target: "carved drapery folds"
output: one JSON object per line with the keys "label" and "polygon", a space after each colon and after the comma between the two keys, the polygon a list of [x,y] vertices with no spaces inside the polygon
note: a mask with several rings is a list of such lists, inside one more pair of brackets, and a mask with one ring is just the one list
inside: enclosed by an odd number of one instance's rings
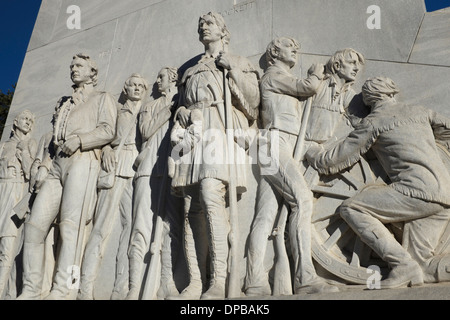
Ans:
{"label": "carved drapery folds", "polygon": [[[338,292],[348,284],[392,288],[448,281],[450,201],[446,189],[450,181],[450,119],[422,107],[408,106],[396,100],[400,89],[390,78],[380,77],[367,79],[361,93],[356,92],[354,84],[366,62],[362,53],[350,48],[337,51],[326,64],[314,63],[303,80],[292,72],[300,57],[300,43],[295,39],[281,36],[270,43],[265,54],[268,66],[263,74],[246,58],[229,51],[231,36],[221,15],[211,11],[198,19],[198,33],[205,52],[182,73],[178,68],[163,66],[156,79],[157,93],[149,100],[149,82],[138,73],[133,73],[125,82],[122,94],[118,100],[108,93],[96,90],[98,66],[87,54],[75,54],[70,65],[73,95],[59,99],[47,133],[37,142],[30,136],[35,116],[26,111],[17,116],[10,139],[0,145],[0,203],[0,287],[1,299],[96,299],[95,286],[102,287],[101,265],[112,258],[110,298],[119,300],[182,299],[221,299],[252,296],[328,293]],[[267,163],[258,152],[264,141],[276,170],[262,170]],[[24,279],[20,288],[13,285],[16,256],[24,262],[18,275]],[[240,205],[248,197],[254,197],[255,209],[243,213]],[[367,270],[375,267],[381,273],[377,283],[371,283]],[[244,216],[252,222],[245,233],[241,220]],[[98,182],[109,177],[113,183],[109,185]]]}

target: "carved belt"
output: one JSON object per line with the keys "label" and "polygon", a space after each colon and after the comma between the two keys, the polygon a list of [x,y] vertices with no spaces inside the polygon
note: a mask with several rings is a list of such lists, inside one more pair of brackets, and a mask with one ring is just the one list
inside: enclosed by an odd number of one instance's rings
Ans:
{"label": "carved belt", "polygon": [[201,101],[191,105],[190,106],[186,108],[190,110],[197,109],[203,109],[213,107],[215,107],[220,104],[222,104],[225,102],[222,100],[220,101]]}

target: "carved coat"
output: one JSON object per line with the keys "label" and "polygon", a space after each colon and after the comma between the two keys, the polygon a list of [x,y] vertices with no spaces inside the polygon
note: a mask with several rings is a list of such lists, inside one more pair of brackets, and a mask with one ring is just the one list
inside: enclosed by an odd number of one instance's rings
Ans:
{"label": "carved coat", "polygon": [[167,160],[170,147],[169,137],[171,112],[172,101],[165,96],[163,96],[142,107],[139,116],[139,130],[143,140],[141,152],[135,162],[136,173],[135,177],[138,178],[144,176],[155,176],[159,177],[163,175]]}
{"label": "carved coat", "polygon": [[262,106],[261,116],[264,129],[276,129],[291,134],[298,135],[300,131],[301,121],[304,107],[303,102],[298,98],[305,98],[314,95],[321,82],[318,77],[314,76],[306,79],[298,79],[292,74],[277,65],[272,65],[267,69],[260,82]]}
{"label": "carved coat", "polygon": [[307,141],[313,141],[319,143],[324,143],[334,137],[340,138],[345,136],[354,129],[347,117],[347,109],[355,94],[354,90],[351,87],[351,83],[345,84],[342,88],[337,89],[336,75],[331,75],[322,82],[312,103],[312,107],[307,129],[306,138]]}
{"label": "carved coat", "polygon": [[114,139],[111,143],[111,147],[116,151],[122,140],[122,139],[126,139],[120,151],[116,156],[117,159],[116,164],[116,176],[127,178],[133,178],[135,174],[135,170],[133,169],[133,165],[138,153],[139,136],[137,134],[137,114],[140,110],[140,105],[133,105],[129,100],[124,104],[119,104],[116,129],[116,135]]}
{"label": "carved coat", "polygon": [[[214,58],[204,55],[198,63],[186,71],[181,82],[182,88],[182,104],[189,110],[198,109],[202,110],[203,122],[203,134],[202,141],[176,165],[174,176],[172,180],[172,186],[176,188],[195,184],[206,178],[214,178],[227,183],[229,178],[227,154],[227,144],[224,121],[225,117],[223,72],[217,68]],[[258,118],[260,97],[257,71],[246,58],[231,55],[232,65],[239,66],[229,72],[237,78],[236,83],[230,76],[228,89],[232,93],[233,119],[233,129],[248,130],[253,122]],[[235,142],[235,159],[237,175],[237,186],[240,192],[245,191],[247,166],[245,151]]]}
{"label": "carved coat", "polygon": [[[11,236],[16,236],[19,231],[11,219],[13,213],[12,210],[16,204],[20,201],[27,191],[31,172],[31,167],[35,157],[37,149],[37,144],[35,140],[29,138],[21,141],[17,136],[13,136],[8,140],[0,145],[0,237]],[[22,150],[21,160],[17,159],[16,152],[19,145]]]}
{"label": "carved coat", "polygon": [[308,160],[320,173],[327,174],[336,173],[355,164],[369,149],[373,150],[383,168],[391,180],[390,187],[405,195],[427,201],[450,206],[450,195],[447,190],[450,183],[450,175],[440,157],[436,142],[437,138],[449,149],[450,133],[450,119],[425,108],[417,106],[409,106],[388,101],[374,109],[343,141],[326,150],[314,149],[307,153]]}

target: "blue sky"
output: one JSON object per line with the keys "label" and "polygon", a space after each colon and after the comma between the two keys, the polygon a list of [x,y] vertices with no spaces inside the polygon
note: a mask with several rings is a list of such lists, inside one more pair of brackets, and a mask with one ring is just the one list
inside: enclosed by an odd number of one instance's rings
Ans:
{"label": "blue sky", "polygon": [[[14,84],[18,81],[23,62],[34,25],[40,6],[42,0],[1,0],[0,11],[0,26],[2,43],[0,47],[0,68],[1,72],[0,81],[0,90],[6,92]],[[435,11],[446,7],[450,7],[450,0],[425,0],[428,11]]]}

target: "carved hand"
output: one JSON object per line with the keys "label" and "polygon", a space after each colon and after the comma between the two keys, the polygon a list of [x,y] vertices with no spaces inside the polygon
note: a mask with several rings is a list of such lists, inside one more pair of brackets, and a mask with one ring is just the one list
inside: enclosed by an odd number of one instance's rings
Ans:
{"label": "carved hand", "polygon": [[18,160],[21,161],[22,161],[22,151],[19,147],[18,149],[17,147],[15,155]]}
{"label": "carved hand", "polygon": [[315,161],[323,150],[324,150],[323,146],[319,144],[312,144],[308,149],[305,155],[305,157],[309,164],[315,168],[316,170]]}
{"label": "carved hand", "polygon": [[318,64],[313,64],[308,71],[308,74],[309,76],[314,75],[318,77],[319,79],[323,79],[325,70],[325,68],[324,64],[320,63],[316,63]]}
{"label": "carved hand", "polygon": [[109,148],[104,150],[102,156],[102,167],[106,172],[110,172],[114,170],[115,168],[115,152],[113,149]]}
{"label": "carved hand", "polygon": [[229,54],[225,53],[227,52],[222,52],[217,56],[216,61],[216,65],[225,69],[231,70],[232,68],[231,63],[229,58]]}
{"label": "carved hand", "polygon": [[74,136],[69,138],[68,138],[62,147],[62,151],[67,155],[70,156],[74,154],[81,146],[81,141],[79,137],[78,136]]}
{"label": "carved hand", "polygon": [[34,179],[35,180],[34,185],[34,190],[37,191],[40,189],[43,183],[49,172],[47,168],[43,166],[41,166],[38,171]]}
{"label": "carved hand", "polygon": [[185,107],[181,107],[178,113],[178,119],[180,123],[180,124],[183,128],[187,128],[189,124],[191,111],[187,110]]}

